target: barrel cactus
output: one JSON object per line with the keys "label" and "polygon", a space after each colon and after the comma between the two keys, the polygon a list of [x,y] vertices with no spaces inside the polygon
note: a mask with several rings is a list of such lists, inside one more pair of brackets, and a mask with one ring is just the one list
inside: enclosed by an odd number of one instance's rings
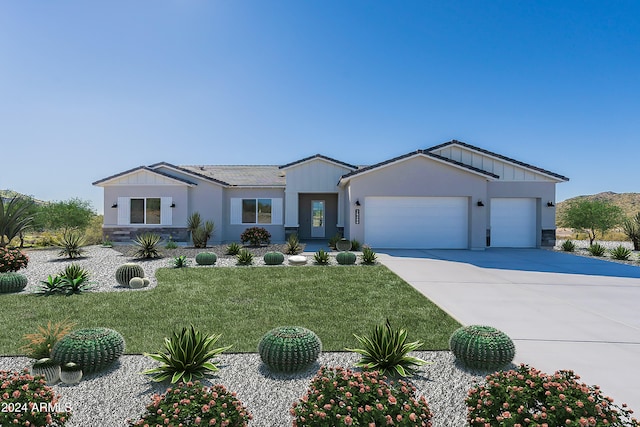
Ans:
{"label": "barrel cactus", "polygon": [[280,252],[267,252],[264,256],[263,258],[266,265],[278,265],[283,263],[284,261],[284,256],[285,255]]}
{"label": "barrel cactus", "polygon": [[350,265],[354,264],[356,260],[356,256],[354,253],[350,252],[341,252],[336,255],[336,260],[338,264],[345,265]]}
{"label": "barrel cactus", "polygon": [[215,253],[211,252],[201,252],[196,255],[195,260],[198,265],[213,265],[215,264],[217,260],[217,256]]}
{"label": "barrel cactus", "polygon": [[83,375],[81,367],[77,364],[73,362],[70,362],[65,364],[60,367],[60,379],[62,383],[69,384],[75,384],[79,383]]}
{"label": "barrel cactus", "polygon": [[291,326],[285,326],[276,328],[266,333],[261,340],[259,344],[258,351],[262,360],[272,371],[288,373],[298,372],[309,368],[317,359],[321,351],[322,344],[318,336],[313,332],[303,327]]}
{"label": "barrel cactus", "polygon": [[512,362],[515,356],[515,346],[512,340],[503,332],[489,326],[472,325],[457,329],[451,336],[449,342],[450,349],[456,357],[465,366],[473,369],[488,370],[494,370],[502,368]]}
{"label": "barrel cactus", "polygon": [[27,279],[24,275],[17,273],[11,272],[6,273],[0,273],[0,293],[8,293],[19,292],[25,288],[27,284]]}
{"label": "barrel cactus", "polygon": [[97,327],[99,328],[86,328],[73,331],[65,336],[56,343],[52,349],[51,356],[60,366],[70,362],[78,364],[84,373],[90,373],[97,372],[106,368],[114,362],[123,354],[125,346],[124,338],[116,331],[111,329]]}
{"label": "barrel cactus", "polygon": [[120,285],[124,286],[128,286],[130,281],[134,277],[139,277],[141,278],[145,277],[144,271],[142,267],[138,264],[132,263],[126,263],[117,268],[115,275],[117,281]]}
{"label": "barrel cactus", "polygon": [[129,283],[129,287],[133,289],[139,289],[145,286],[145,282],[143,278],[139,277],[134,277],[130,279]]}
{"label": "barrel cactus", "polygon": [[52,385],[58,382],[60,376],[61,368],[53,359],[49,358],[43,358],[34,362],[31,368],[31,373],[33,376],[38,375],[43,375],[47,384]]}

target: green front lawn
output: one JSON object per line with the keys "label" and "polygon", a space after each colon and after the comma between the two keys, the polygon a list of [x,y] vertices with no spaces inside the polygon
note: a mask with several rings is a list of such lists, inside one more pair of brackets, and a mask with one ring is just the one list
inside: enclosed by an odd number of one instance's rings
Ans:
{"label": "green front lawn", "polygon": [[460,325],[430,301],[384,266],[355,266],[351,267],[248,268],[203,268],[161,269],[157,271],[158,287],[149,291],[131,291],[43,297],[34,295],[0,294],[0,355],[22,354],[23,334],[36,332],[38,326],[69,319],[76,323],[75,328],[101,326],[115,329],[125,337],[127,353],[155,352],[162,350],[163,338],[191,323],[205,333],[222,333],[218,346],[233,344],[231,352],[255,352],[262,334],[275,327],[286,325],[304,326],[314,331],[321,338],[325,351],[338,351],[359,345],[352,334],[370,334],[375,326],[390,318],[392,326],[407,328],[410,340],[425,341],[424,350],[448,350],[448,337]]}

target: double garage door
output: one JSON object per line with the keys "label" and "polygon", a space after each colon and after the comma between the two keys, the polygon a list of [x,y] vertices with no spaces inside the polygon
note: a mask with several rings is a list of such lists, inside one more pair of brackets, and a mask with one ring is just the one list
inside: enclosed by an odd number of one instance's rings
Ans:
{"label": "double garage door", "polygon": [[[364,208],[364,219],[365,243],[375,248],[440,249],[465,249],[469,247],[469,202],[467,197],[366,197]],[[492,198],[490,202],[490,247],[537,247],[537,218],[536,198]]]}
{"label": "double garage door", "polygon": [[365,243],[376,248],[419,248],[465,249],[469,247],[469,203],[467,197],[366,197],[364,206],[365,232]]}

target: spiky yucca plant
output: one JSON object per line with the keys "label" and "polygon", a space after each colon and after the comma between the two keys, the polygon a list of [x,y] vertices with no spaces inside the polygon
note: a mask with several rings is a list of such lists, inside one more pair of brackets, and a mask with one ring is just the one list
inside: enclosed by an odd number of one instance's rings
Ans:
{"label": "spiky yucca plant", "polygon": [[159,382],[170,379],[172,384],[182,381],[189,382],[196,378],[202,378],[220,369],[209,359],[233,347],[231,345],[219,348],[212,348],[222,335],[206,335],[196,330],[192,324],[189,328],[183,327],[180,333],[174,332],[171,338],[165,338],[164,345],[167,353],[158,353],[154,354],[146,353],[143,354],[163,364],[159,367],[148,369],[141,373],[152,376],[153,380]]}
{"label": "spiky yucca plant", "polygon": [[155,233],[146,232],[139,235],[135,237],[134,244],[138,247],[134,254],[134,257],[147,259],[160,257],[157,247],[161,239],[161,236]]}
{"label": "spiky yucca plant", "polygon": [[302,251],[302,249],[297,234],[291,234],[287,240],[287,244],[286,247],[285,252],[290,255],[296,255]]}
{"label": "spiky yucca plant", "polygon": [[62,236],[58,242],[58,245],[61,249],[58,256],[65,256],[71,259],[79,257],[85,252],[81,247],[85,244],[84,238],[80,232],[72,230],[67,230],[63,232]]}
{"label": "spiky yucca plant", "polygon": [[228,255],[238,255],[238,254],[242,248],[241,247],[238,243],[234,242],[233,242],[227,246],[226,253]]}
{"label": "spiky yucca plant", "polygon": [[616,248],[612,249],[609,251],[611,255],[612,258],[618,260],[628,260],[632,253],[633,252],[629,249],[619,244]]}
{"label": "spiky yucca plant", "polygon": [[329,253],[323,250],[324,249],[319,249],[314,255],[314,260],[317,264],[322,265],[327,265],[329,262]]}
{"label": "spiky yucca plant", "polygon": [[598,243],[594,243],[587,249],[590,254],[594,256],[599,257],[603,256],[606,252],[606,248]]}
{"label": "spiky yucca plant", "polygon": [[413,376],[417,367],[430,363],[419,358],[408,356],[409,352],[417,350],[423,344],[421,341],[407,342],[407,331],[404,329],[393,330],[387,318],[385,325],[376,325],[372,337],[354,335],[364,348],[360,349],[354,349],[346,348],[347,351],[352,351],[360,354],[363,356],[356,365],[366,370],[378,370],[384,375],[388,375],[393,376],[397,374],[403,377]]}

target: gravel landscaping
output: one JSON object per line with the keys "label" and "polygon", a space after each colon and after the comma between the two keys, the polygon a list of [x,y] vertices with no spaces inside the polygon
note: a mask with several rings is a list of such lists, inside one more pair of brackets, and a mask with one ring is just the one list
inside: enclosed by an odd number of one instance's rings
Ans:
{"label": "gravel landscaping", "polygon": [[[126,426],[126,419],[136,419],[143,413],[153,394],[164,392],[168,384],[155,383],[139,372],[154,366],[156,362],[142,355],[123,355],[115,366],[104,372],[87,376],[76,386],[54,385],[54,390],[62,396],[61,403],[70,407],[73,414],[67,426],[74,427],[104,426]],[[353,367],[360,355],[347,352],[322,353],[317,364],[307,371],[293,376],[272,375],[265,367],[256,353],[225,353],[218,358],[220,370],[211,381],[224,385],[230,391],[234,391],[254,416],[249,426],[290,426],[292,419],[288,412],[292,404],[305,394],[310,381],[320,365]],[[206,248],[219,254],[219,259],[215,267],[198,267],[193,259],[200,249],[186,248],[165,251],[164,258],[146,261],[134,260],[130,257],[130,247],[118,246],[111,248],[88,246],[83,257],[72,261],[59,258],[57,250],[36,250],[28,252],[30,260],[28,268],[20,272],[28,278],[28,286],[23,292],[32,292],[40,280],[55,274],[74,261],[91,272],[92,292],[146,292],[156,286],[155,271],[162,267],[169,267],[174,256],[185,255],[189,258],[191,268],[209,268],[236,267],[235,257],[221,255],[226,247]],[[466,412],[464,401],[468,389],[476,382],[481,381],[486,373],[469,371],[459,366],[449,351],[418,351],[414,355],[434,363],[424,367],[412,380],[417,389],[417,394],[425,396],[434,415],[433,427],[465,426]],[[141,264],[151,281],[150,287],[136,290],[118,286],[113,275],[119,265],[132,261]],[[30,366],[32,361],[25,357],[0,357],[0,370],[21,370]],[[255,266],[263,265],[261,254],[270,250],[283,250],[275,246],[256,249]],[[284,268],[284,266],[270,266],[264,268]],[[288,267],[293,268],[318,268],[314,267]],[[309,264],[314,263],[309,255]]]}

